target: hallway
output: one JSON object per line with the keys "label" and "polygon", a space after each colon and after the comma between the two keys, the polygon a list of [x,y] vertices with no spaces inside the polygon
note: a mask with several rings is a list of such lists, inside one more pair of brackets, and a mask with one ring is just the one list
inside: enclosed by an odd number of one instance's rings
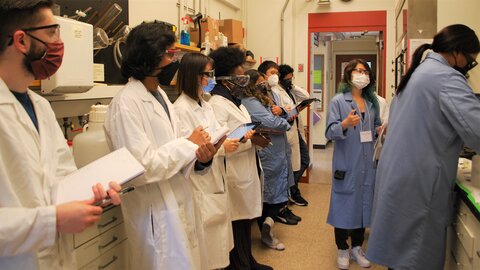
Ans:
{"label": "hallway", "polygon": [[[333,150],[331,143],[327,149],[315,149],[311,157],[314,165],[311,172],[310,184],[301,184],[300,188],[305,199],[309,201],[309,207],[289,206],[295,214],[301,216],[302,220],[297,226],[292,226],[276,223],[273,230],[276,236],[285,244],[286,248],[284,251],[276,251],[268,248],[261,243],[259,230],[256,224],[252,227],[253,247],[253,251],[257,261],[271,266],[276,270],[331,270],[338,269],[336,262],[337,251],[334,239],[333,227],[327,224],[326,220],[328,212],[331,188],[331,161]],[[349,269],[354,270],[363,269],[351,260]],[[377,265],[372,265],[370,269],[374,270],[387,269]],[[365,238],[368,240],[368,230]]]}

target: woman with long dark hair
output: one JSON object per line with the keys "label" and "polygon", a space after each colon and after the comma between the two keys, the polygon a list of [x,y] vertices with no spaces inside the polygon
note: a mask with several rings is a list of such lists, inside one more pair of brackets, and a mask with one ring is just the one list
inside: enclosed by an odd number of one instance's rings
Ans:
{"label": "woman with long dark hair", "polygon": [[[392,103],[388,125],[388,133],[377,169],[373,217],[367,257],[377,263],[396,269],[443,269],[446,237],[446,231],[453,206],[453,189],[455,185],[458,157],[464,144],[480,153],[480,104],[467,82],[467,72],[477,64],[475,59],[480,51],[479,39],[473,30],[464,25],[449,25],[435,35],[432,44],[424,44],[415,51],[410,68],[400,84]],[[427,50],[431,50],[422,63],[422,56]]]}
{"label": "woman with long dark hair", "polygon": [[[370,267],[370,263],[365,257],[361,248],[364,238],[365,228],[369,227],[372,207],[375,176],[375,168],[373,160],[373,149],[375,134],[381,125],[378,102],[375,95],[375,76],[366,61],[359,59],[354,59],[346,66],[343,77],[338,89],[340,93],[331,100],[327,116],[326,138],[334,141],[332,192],[327,223],[335,227],[335,241],[338,249],[337,264],[340,269],[348,269],[351,256],[361,267]],[[350,234],[352,241],[352,248],[350,252],[347,241]]]}

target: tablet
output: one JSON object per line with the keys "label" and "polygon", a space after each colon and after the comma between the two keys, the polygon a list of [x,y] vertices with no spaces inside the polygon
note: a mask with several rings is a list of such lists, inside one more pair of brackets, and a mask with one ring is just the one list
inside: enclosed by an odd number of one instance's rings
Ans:
{"label": "tablet", "polygon": [[248,131],[253,130],[261,124],[260,122],[253,122],[251,123],[243,124],[239,126],[228,135],[227,138],[232,139],[238,139],[241,141],[245,135]]}
{"label": "tablet", "polygon": [[302,110],[304,107],[308,106],[313,102],[319,100],[315,98],[310,98],[312,99],[306,99],[299,103],[294,109],[294,111],[295,109],[298,115],[298,112]]}

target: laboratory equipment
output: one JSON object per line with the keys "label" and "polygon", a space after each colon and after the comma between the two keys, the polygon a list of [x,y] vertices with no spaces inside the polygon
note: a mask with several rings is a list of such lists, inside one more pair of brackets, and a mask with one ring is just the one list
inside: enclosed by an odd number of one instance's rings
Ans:
{"label": "laboratory equipment", "polygon": [[55,17],[60,27],[60,35],[64,43],[64,55],[62,64],[58,71],[48,79],[41,80],[41,91],[43,94],[54,93],[78,93],[85,92],[93,87],[93,29],[92,25],[72,19],[61,17]]}

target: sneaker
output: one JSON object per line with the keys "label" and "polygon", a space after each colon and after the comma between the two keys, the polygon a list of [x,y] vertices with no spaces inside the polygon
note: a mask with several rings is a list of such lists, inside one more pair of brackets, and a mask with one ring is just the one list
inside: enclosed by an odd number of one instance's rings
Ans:
{"label": "sneaker", "polygon": [[273,219],[269,217],[267,217],[262,226],[261,239],[262,243],[271,248],[277,250],[283,250],[285,249],[285,245],[278,240],[278,239],[273,236],[272,230],[274,223]]}
{"label": "sneaker", "polygon": [[344,250],[340,249],[338,251],[337,260],[337,264],[339,268],[339,269],[346,270],[349,268],[350,255],[348,250]]}
{"label": "sneaker", "polygon": [[292,217],[288,212],[286,209],[287,209],[287,207],[283,207],[274,219],[277,223],[278,222],[289,225],[296,225],[298,224],[298,220],[292,218]]}
{"label": "sneaker", "polygon": [[371,267],[370,261],[366,259],[365,255],[363,251],[360,246],[357,246],[352,248],[351,253],[352,259],[354,259],[358,264],[360,266],[364,268],[368,268]]}
{"label": "sneaker", "polygon": [[289,198],[289,202],[291,202],[293,204],[300,206],[308,206],[308,201],[307,201],[300,195],[296,195],[298,196],[290,197]]}
{"label": "sneaker", "polygon": [[286,214],[290,219],[295,220],[298,222],[299,222],[303,219],[301,217],[296,215],[287,207],[285,207],[284,211],[286,211]]}

